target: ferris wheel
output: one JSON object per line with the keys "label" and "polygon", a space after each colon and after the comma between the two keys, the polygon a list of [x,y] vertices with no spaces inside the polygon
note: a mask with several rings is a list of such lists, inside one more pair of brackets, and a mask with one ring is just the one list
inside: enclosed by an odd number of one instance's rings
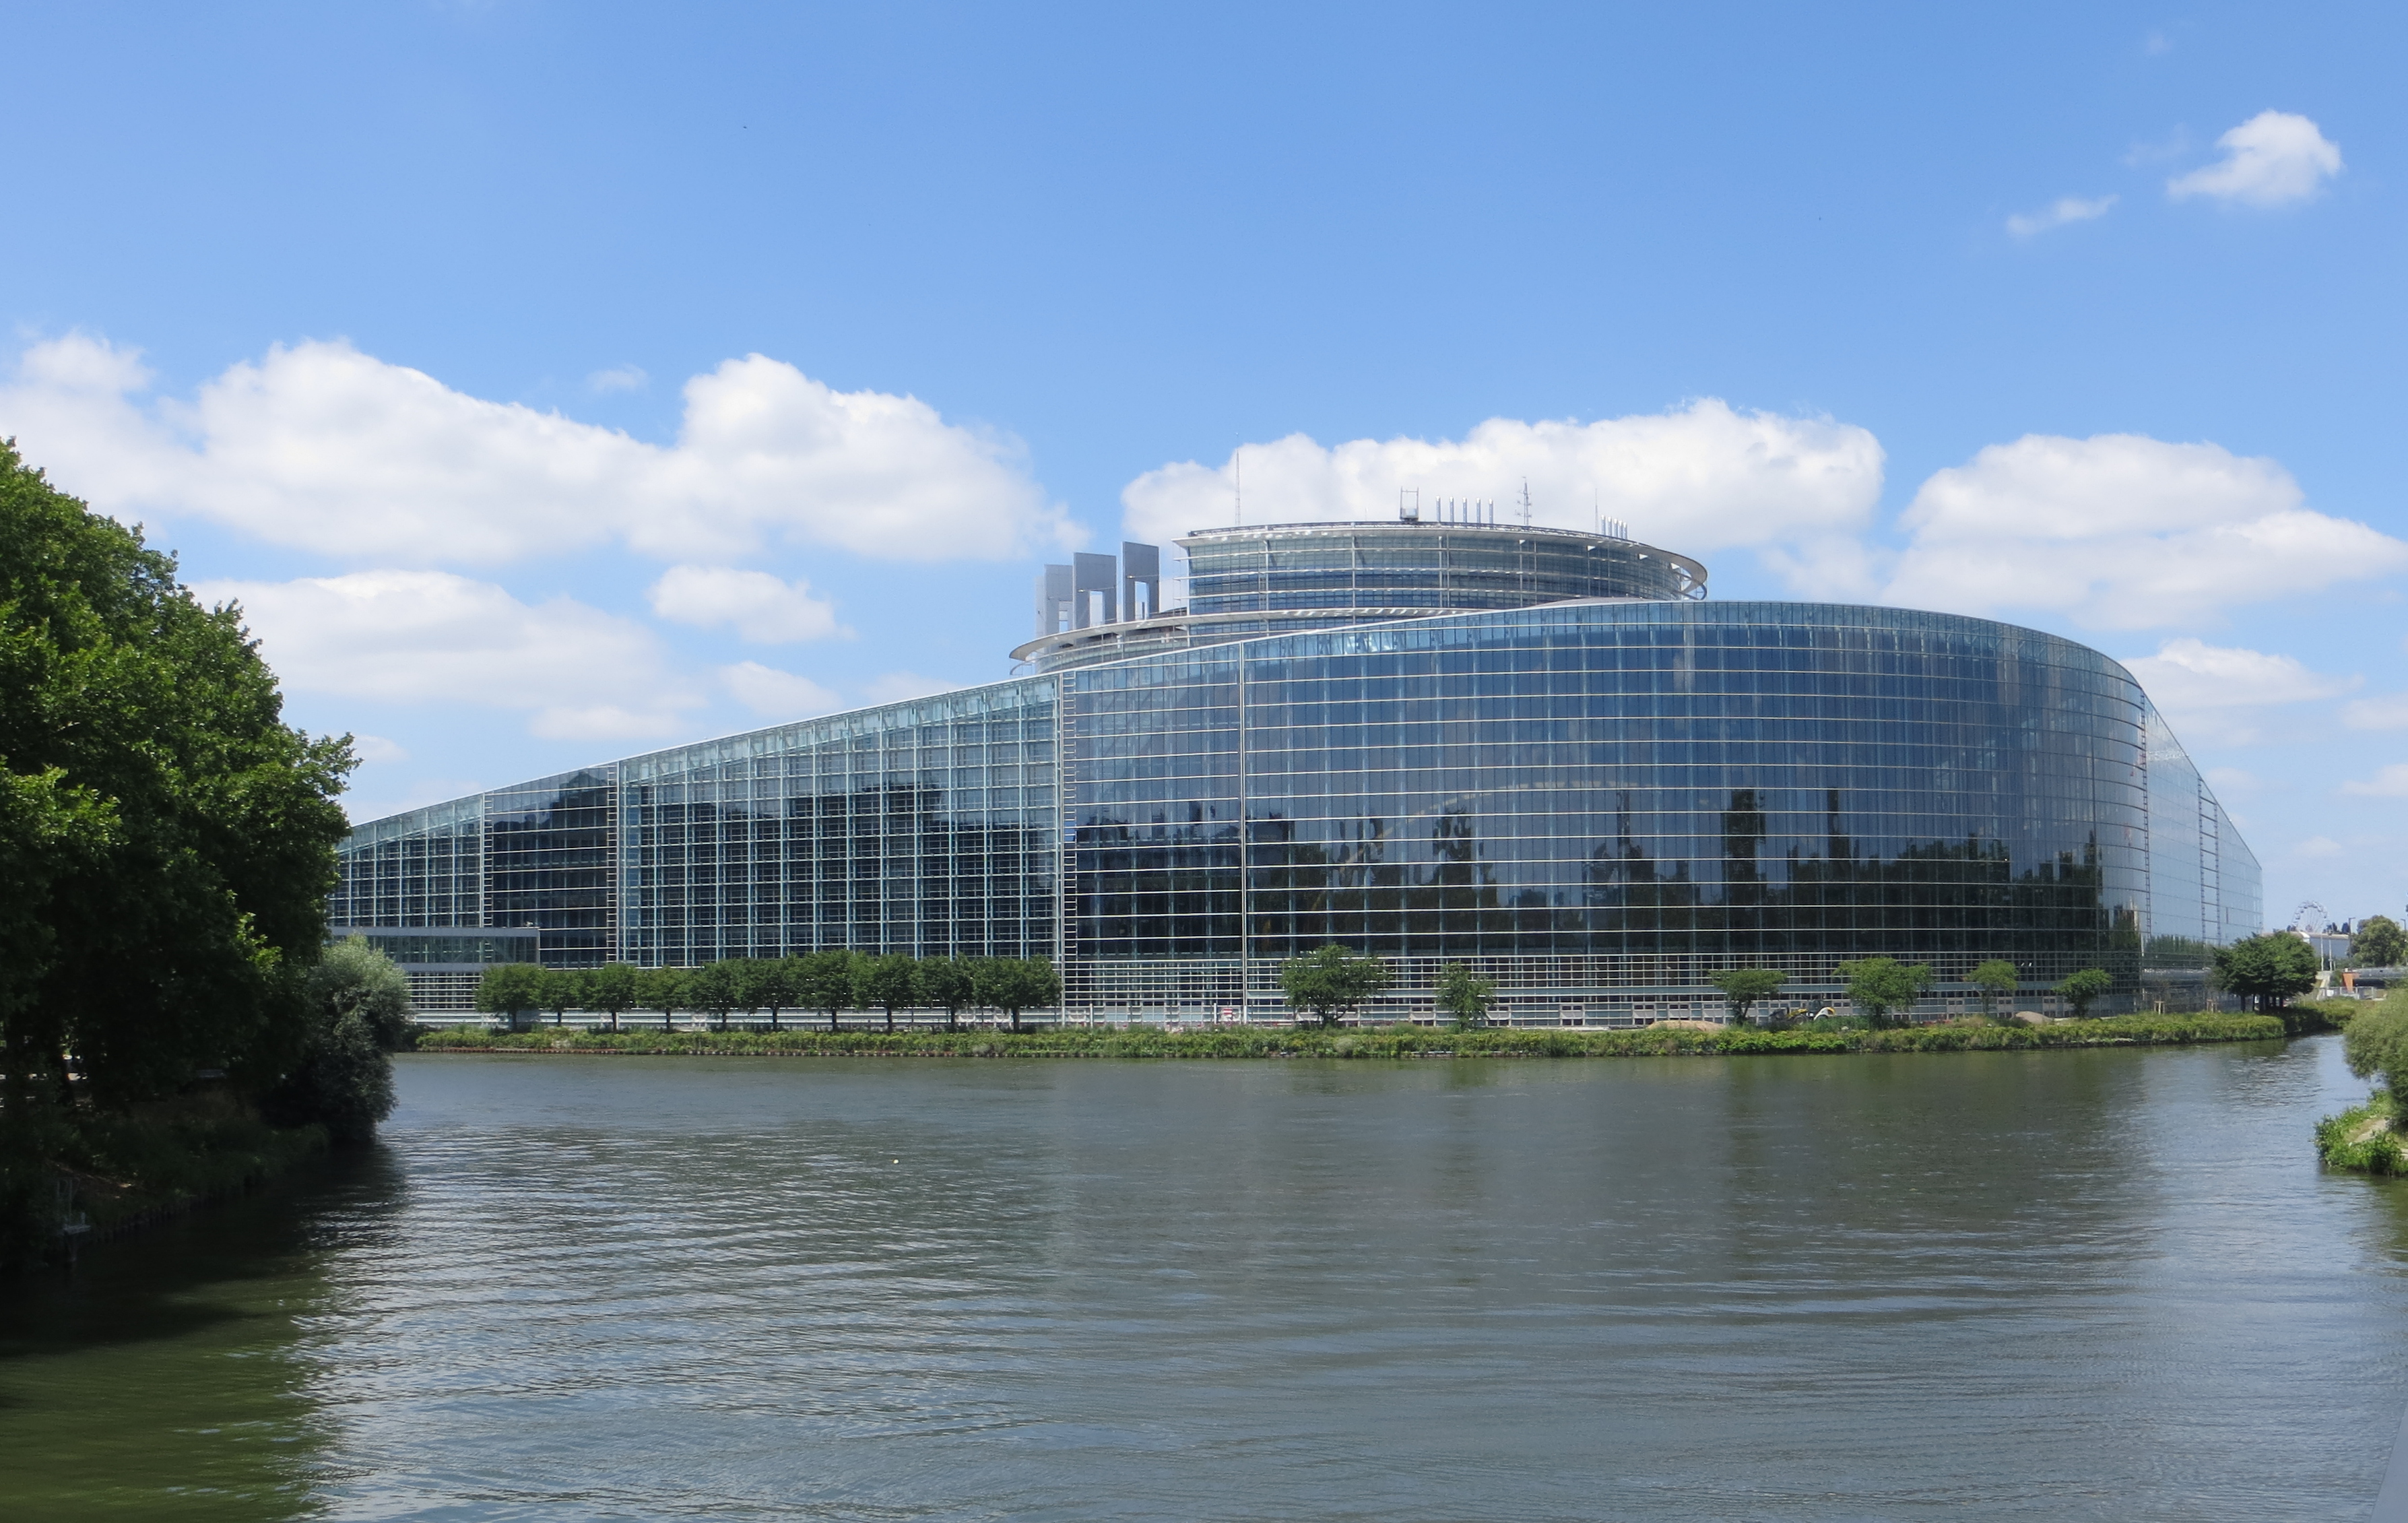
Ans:
{"label": "ferris wheel", "polygon": [[2330,916],[2324,907],[2316,901],[2302,901],[2295,912],[2288,928],[2295,931],[2315,932],[2330,924]]}

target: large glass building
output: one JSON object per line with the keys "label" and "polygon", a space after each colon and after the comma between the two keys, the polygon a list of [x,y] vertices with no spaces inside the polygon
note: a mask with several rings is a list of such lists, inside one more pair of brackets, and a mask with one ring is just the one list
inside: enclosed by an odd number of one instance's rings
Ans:
{"label": "large glass building", "polygon": [[1498,983],[1501,1016],[1529,1024],[1624,1025],[1720,1009],[1708,976],[1735,966],[1784,969],[1793,1002],[1835,999],[1841,961],[1886,955],[1932,967],[1931,1013],[1965,1007],[1973,965],[2005,958],[2033,990],[2088,966],[2109,970],[2121,990],[2260,926],[2258,865],[2138,682],[2113,659],[2055,636],[1976,618],[1854,605],[1709,601],[1698,563],[1627,539],[1468,521],[1204,530],[1184,538],[1189,597],[1167,610],[1153,546],[1046,568],[1016,679],[636,756],[359,826],[347,844],[331,919],[397,949],[430,1010],[461,1009],[480,963],[530,956],[549,966],[673,965],[824,949],[1057,958],[1070,1019],[1283,1019],[1280,963],[1331,941],[1390,958],[1398,979],[1379,1015],[1428,1015],[1437,970],[1457,960]]}

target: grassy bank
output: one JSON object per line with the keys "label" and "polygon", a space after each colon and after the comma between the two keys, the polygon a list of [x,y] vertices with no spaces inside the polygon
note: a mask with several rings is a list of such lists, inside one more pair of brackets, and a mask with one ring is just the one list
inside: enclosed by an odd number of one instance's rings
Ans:
{"label": "grassy bank", "polygon": [[487,1051],[675,1056],[1250,1058],[1587,1057],[1972,1051],[2278,1040],[2286,1035],[2282,1020],[2267,1015],[2205,1013],[2127,1015],[2043,1027],[1960,1024],[1827,1031],[1655,1027],[1632,1030],[1496,1028],[1465,1032],[1422,1027],[1350,1027],[1329,1030],[1263,1027],[1221,1027],[1170,1034],[1155,1028],[1059,1027],[1016,1034],[984,1029],[957,1031],[637,1031],[589,1033],[564,1028],[510,1034],[468,1027],[430,1032],[419,1043],[422,1052]]}
{"label": "grassy bank", "polygon": [[2327,1167],[2379,1174],[2408,1174],[2408,1161],[2394,1128],[2398,1114],[2389,1091],[2377,1090],[2365,1103],[2319,1122],[2315,1132],[2318,1155]]}
{"label": "grassy bank", "polygon": [[[0,1152],[0,1270],[24,1268],[62,1256],[73,1245],[93,1243],[181,1212],[208,1200],[239,1194],[327,1151],[329,1137],[322,1127],[275,1128],[235,1107],[175,1102],[131,1114],[50,1116],[6,1138]],[[85,1230],[70,1233],[64,1229],[79,1223]]]}

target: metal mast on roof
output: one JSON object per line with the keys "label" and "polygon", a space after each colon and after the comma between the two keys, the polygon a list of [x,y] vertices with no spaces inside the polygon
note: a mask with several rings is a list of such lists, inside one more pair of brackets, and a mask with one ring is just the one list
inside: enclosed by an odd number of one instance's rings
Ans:
{"label": "metal mast on roof", "polygon": [[1530,525],[1532,519],[1532,503],[1526,477],[1524,477],[1520,504],[1523,525],[1526,527]]}

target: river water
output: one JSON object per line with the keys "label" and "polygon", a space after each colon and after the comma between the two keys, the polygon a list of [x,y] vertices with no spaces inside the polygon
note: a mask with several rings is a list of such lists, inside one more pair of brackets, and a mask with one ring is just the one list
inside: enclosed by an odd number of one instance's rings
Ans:
{"label": "river water", "polygon": [[2364,1093],[2321,1038],[2286,1046],[1881,1056],[1375,1064],[408,1057],[380,1147],[311,1179],[92,1253],[73,1274],[14,1287],[0,1319],[0,1514],[11,1517],[1681,1519],[2366,1519],[2408,1394],[2408,1189],[2316,1171],[2312,1122]]}

